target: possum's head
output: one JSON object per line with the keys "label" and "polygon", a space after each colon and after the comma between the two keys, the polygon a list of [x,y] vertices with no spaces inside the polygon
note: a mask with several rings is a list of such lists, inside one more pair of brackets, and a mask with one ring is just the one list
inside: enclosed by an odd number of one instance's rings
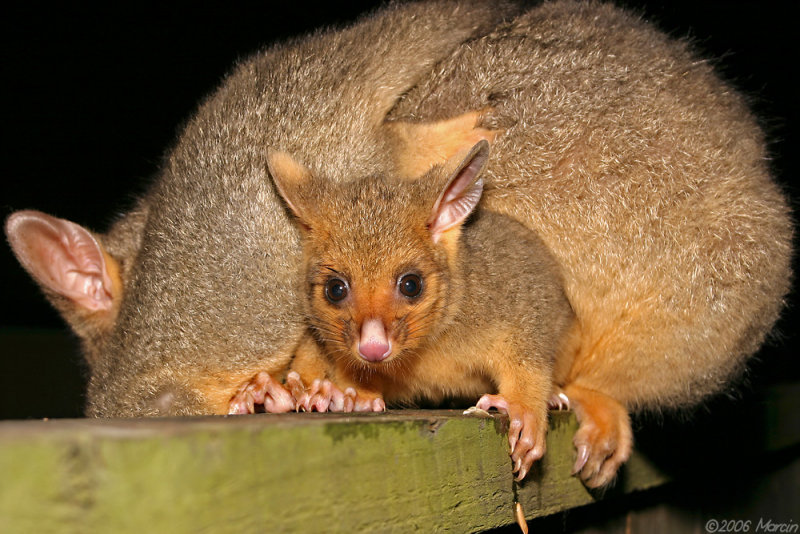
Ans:
{"label": "possum's head", "polygon": [[453,287],[453,277],[458,275],[458,240],[461,226],[478,203],[483,189],[480,174],[488,157],[489,145],[483,141],[415,180],[401,180],[384,177],[371,177],[336,185],[312,173],[285,153],[271,152],[269,158],[270,171],[281,194],[303,227],[309,320],[319,339],[335,358],[368,366],[391,361],[425,343],[440,331],[457,288]]}

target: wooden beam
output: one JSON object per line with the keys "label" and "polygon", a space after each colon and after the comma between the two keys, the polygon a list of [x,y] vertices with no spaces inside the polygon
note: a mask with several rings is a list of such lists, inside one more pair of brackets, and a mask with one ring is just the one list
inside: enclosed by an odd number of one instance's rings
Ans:
{"label": "wooden beam", "polygon": [[[520,502],[529,519],[592,502],[598,498],[569,473],[575,456],[571,440],[577,425],[571,413],[552,413],[546,457],[521,486],[513,481],[507,446],[505,417],[466,417],[459,411],[399,411],[376,414],[295,414],[171,419],[7,421],[0,424],[0,532],[262,532],[478,531],[514,523],[514,502]],[[612,495],[663,485],[670,477],[639,451],[624,468]],[[797,419],[788,402],[774,402],[770,417]],[[800,442],[796,433],[772,442],[778,448]],[[789,391],[796,404],[798,390]]]}

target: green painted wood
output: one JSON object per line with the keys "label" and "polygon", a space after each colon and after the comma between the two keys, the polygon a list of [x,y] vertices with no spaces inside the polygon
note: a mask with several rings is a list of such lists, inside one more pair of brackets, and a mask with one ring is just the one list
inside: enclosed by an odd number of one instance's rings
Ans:
{"label": "green painted wood", "polygon": [[[278,525],[281,532],[333,531],[406,532],[419,529],[461,532],[495,527],[513,521],[514,483],[511,475],[503,420],[465,417],[458,412],[438,411],[343,416],[314,414],[269,415],[172,420],[86,420],[7,422],[0,425],[0,472],[4,473],[0,494],[0,524],[3,532],[248,532]],[[557,413],[550,437],[550,466],[576,426],[570,417]],[[561,504],[548,503],[547,511],[573,502],[564,492],[577,492],[584,503],[588,495],[577,482],[568,489],[557,485],[552,490],[562,494]],[[554,473],[546,479],[562,478]]]}
{"label": "green painted wood", "polygon": [[[529,519],[593,502],[598,497],[569,475],[575,453],[570,442],[577,425],[570,413],[552,413],[547,455],[521,486],[513,481],[508,454],[504,417],[464,417],[460,411],[400,411],[380,414],[298,414],[172,419],[9,421],[0,423],[0,532],[75,533],[98,532],[176,533],[273,532],[343,532],[478,531],[514,523],[514,501],[519,501]],[[616,487],[606,495],[617,495],[665,483],[670,476],[639,451],[624,468]],[[766,418],[753,418],[754,424],[781,424],[781,417],[795,418],[791,402],[773,401]],[[800,443],[796,433],[771,440],[774,447]],[[796,408],[798,388],[777,396],[792,397]]]}

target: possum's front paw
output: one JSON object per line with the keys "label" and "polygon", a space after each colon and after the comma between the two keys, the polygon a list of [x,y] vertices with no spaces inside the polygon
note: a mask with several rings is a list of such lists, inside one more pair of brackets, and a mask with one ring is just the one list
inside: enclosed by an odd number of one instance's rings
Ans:
{"label": "possum's front paw", "polygon": [[353,411],[345,409],[352,404],[352,399],[348,398],[337,386],[327,379],[315,379],[307,389],[298,373],[290,372],[287,376],[286,385],[295,400],[296,410],[301,411],[332,412]]}
{"label": "possum's front paw", "polygon": [[476,404],[477,408],[487,411],[492,407],[509,416],[509,441],[512,461],[514,465],[513,473],[517,473],[516,481],[524,479],[535,461],[541,459],[545,452],[546,444],[545,440],[547,427],[545,410],[535,410],[518,402],[509,401],[501,395],[486,394],[481,397]]}
{"label": "possum's front paw", "polygon": [[567,386],[565,389],[579,422],[579,428],[573,440],[577,453],[577,457],[573,469],[573,475],[579,475],[587,487],[598,488],[609,484],[615,477],[620,467],[630,456],[633,443],[632,431],[627,410],[616,400],[604,394],[578,386]]}
{"label": "possum's front paw", "polygon": [[307,389],[298,372],[291,371],[287,376],[286,384],[295,400],[297,410],[324,412],[368,412],[373,411],[377,412],[385,410],[385,402],[378,396],[364,392],[357,392],[353,387],[348,387],[343,391],[328,379],[315,379]]}
{"label": "possum's front paw", "polygon": [[271,413],[284,413],[295,409],[295,404],[292,395],[277,381],[265,372],[259,372],[248,381],[241,385],[234,396],[230,400],[228,414],[248,414],[255,413],[257,406],[263,406],[264,410]]}

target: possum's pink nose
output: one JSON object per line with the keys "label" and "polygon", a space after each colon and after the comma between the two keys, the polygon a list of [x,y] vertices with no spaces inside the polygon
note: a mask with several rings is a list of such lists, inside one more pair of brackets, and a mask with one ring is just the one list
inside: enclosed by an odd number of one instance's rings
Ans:
{"label": "possum's pink nose", "polygon": [[383,323],[380,319],[373,318],[367,320],[362,324],[361,335],[358,346],[358,353],[366,360],[372,362],[379,362],[388,357],[391,351],[391,346],[387,338],[385,329]]}

